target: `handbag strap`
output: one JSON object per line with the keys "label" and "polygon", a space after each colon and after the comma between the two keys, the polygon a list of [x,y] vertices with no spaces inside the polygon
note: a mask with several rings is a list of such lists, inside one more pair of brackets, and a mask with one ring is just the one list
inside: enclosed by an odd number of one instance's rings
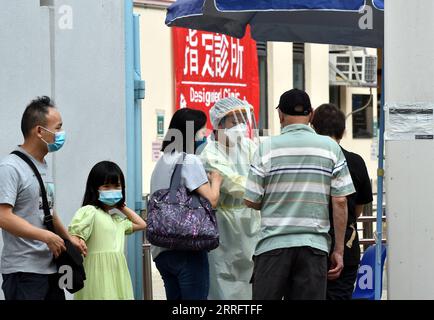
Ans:
{"label": "handbag strap", "polygon": [[183,164],[185,160],[186,155],[184,152],[182,155],[182,162],[179,163],[179,159],[177,162],[175,166],[175,168],[171,178],[170,189],[170,196],[169,198],[171,202],[175,202],[177,201],[176,197],[176,193],[180,186],[181,182],[182,174],[182,170]]}
{"label": "handbag strap", "polygon": [[[179,161],[178,161],[175,167],[174,172],[172,175],[171,180],[170,188],[169,201],[172,203],[177,203],[177,199],[176,194],[181,184],[182,172],[183,163],[185,162],[186,154],[187,153],[183,153],[182,157],[182,161],[180,164]],[[192,195],[192,200],[191,205],[196,208],[201,207],[201,204],[199,199],[199,195],[195,192],[193,192]]]}
{"label": "handbag strap", "polygon": [[33,162],[28,156],[23,153],[19,151],[15,151],[10,154],[14,154],[20,158],[29,165],[29,166],[33,171],[39,183],[42,196],[42,200],[44,215],[44,224],[47,228],[49,231],[54,232],[53,217],[50,211],[46,190],[41,176],[38,170]]}

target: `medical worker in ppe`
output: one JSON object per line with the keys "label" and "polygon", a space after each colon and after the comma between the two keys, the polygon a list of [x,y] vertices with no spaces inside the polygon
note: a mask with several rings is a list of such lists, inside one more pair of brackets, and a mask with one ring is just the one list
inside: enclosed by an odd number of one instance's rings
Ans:
{"label": "medical worker in ppe", "polygon": [[217,102],[209,111],[210,118],[213,128],[213,133],[209,138],[207,143],[200,155],[205,168],[208,172],[217,171],[224,177],[220,192],[220,198],[217,209],[217,220],[220,236],[220,246],[209,253],[210,281],[209,299],[218,300],[252,300],[252,287],[250,283],[253,269],[253,263],[252,258],[258,239],[260,227],[260,213],[245,206],[243,200],[246,182],[252,158],[257,147],[256,123],[254,117],[253,108],[248,103],[237,98],[225,98]]}

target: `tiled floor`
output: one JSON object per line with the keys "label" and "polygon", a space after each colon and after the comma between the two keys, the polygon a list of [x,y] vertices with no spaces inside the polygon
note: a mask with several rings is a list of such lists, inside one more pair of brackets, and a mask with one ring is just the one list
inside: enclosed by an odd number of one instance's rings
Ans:
{"label": "tiled floor", "polygon": [[152,276],[153,296],[153,300],[166,300],[164,285],[159,272],[158,271],[154,263],[152,261]]}
{"label": "tiled floor", "polygon": [[[154,263],[152,263],[152,275],[153,295],[153,299],[156,300],[166,300],[164,285],[160,275],[157,269],[156,268]],[[381,300],[387,300],[387,283],[386,279],[387,279],[386,273],[384,273],[383,284],[383,290]]]}

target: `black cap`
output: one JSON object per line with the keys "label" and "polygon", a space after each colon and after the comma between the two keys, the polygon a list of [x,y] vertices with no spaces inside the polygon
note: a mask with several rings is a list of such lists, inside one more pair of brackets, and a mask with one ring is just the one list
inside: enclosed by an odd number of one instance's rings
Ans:
{"label": "black cap", "polygon": [[284,113],[288,115],[300,116],[304,116],[309,115],[312,111],[311,103],[308,94],[304,91],[297,89],[292,89],[282,94],[280,98],[279,104],[277,108],[281,110]]}

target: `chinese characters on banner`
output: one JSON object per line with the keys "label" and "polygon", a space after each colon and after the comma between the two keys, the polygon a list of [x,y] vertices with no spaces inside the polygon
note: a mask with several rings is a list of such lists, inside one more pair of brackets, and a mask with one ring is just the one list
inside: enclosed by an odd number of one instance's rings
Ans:
{"label": "chinese characters on banner", "polygon": [[[258,121],[259,111],[259,81],[256,43],[250,36],[249,29],[246,33],[246,36],[242,39],[233,38],[226,35],[181,28],[173,28],[175,79],[175,100],[177,109],[188,107],[201,110],[209,115],[208,111],[219,99],[234,96],[247,101],[254,107],[256,120]],[[207,128],[211,128],[209,120]]]}

